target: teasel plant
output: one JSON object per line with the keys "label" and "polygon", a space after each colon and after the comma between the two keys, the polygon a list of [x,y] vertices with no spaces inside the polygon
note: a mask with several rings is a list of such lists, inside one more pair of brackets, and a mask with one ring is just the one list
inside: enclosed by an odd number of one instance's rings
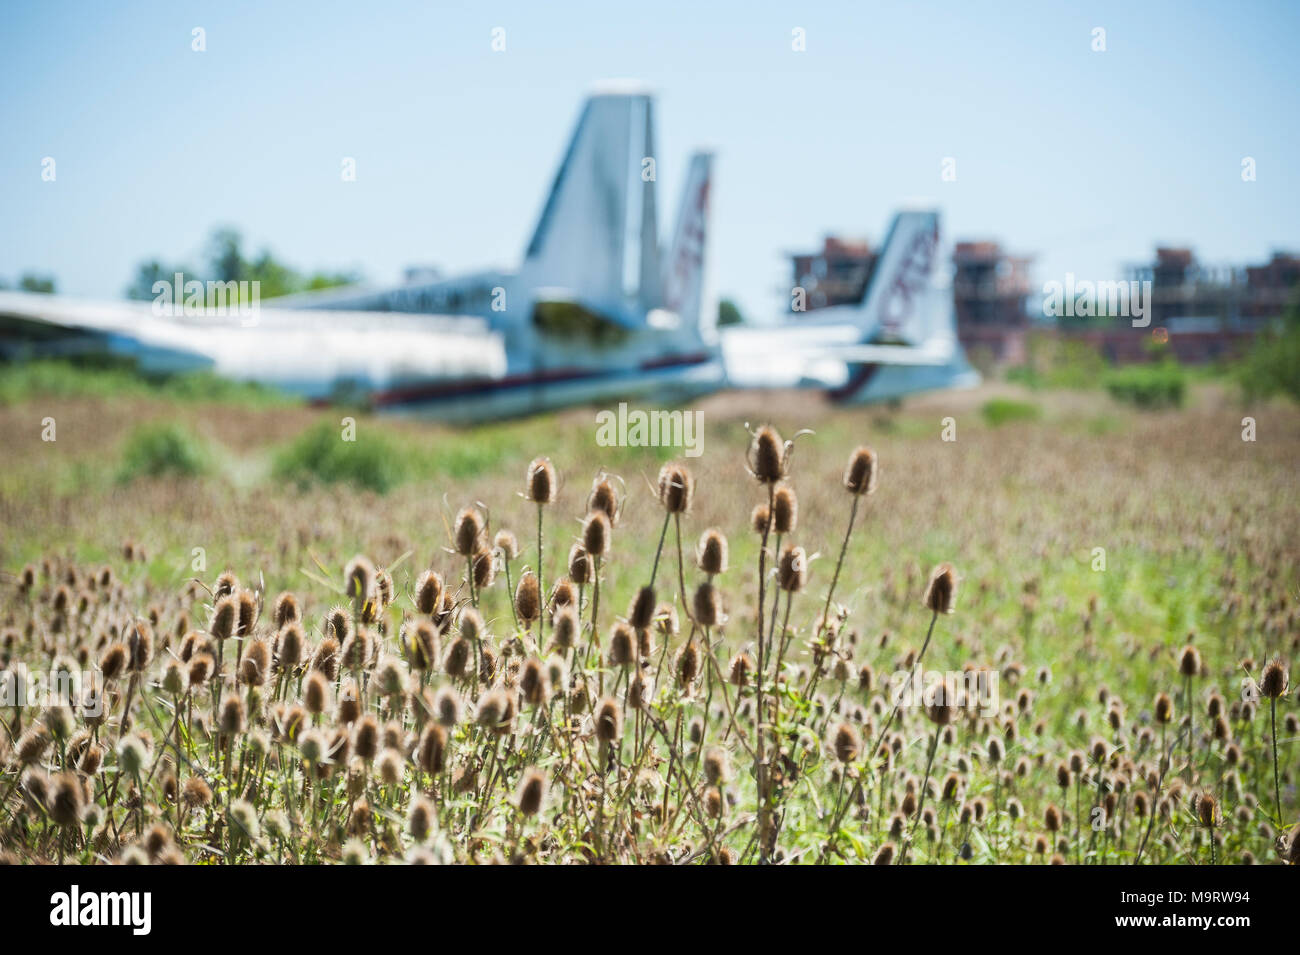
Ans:
{"label": "teasel plant", "polygon": [[[539,595],[545,595],[544,556],[544,527],[543,518],[545,508],[555,501],[557,490],[557,477],[555,469],[548,457],[537,457],[530,463],[526,477],[525,497],[537,507],[537,567],[536,571]],[[545,639],[545,614],[538,616],[539,642]]]}

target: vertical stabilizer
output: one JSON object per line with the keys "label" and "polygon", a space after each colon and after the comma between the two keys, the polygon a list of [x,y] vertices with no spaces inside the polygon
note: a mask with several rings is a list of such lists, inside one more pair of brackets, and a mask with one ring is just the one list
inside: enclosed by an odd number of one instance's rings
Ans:
{"label": "vertical stabilizer", "polygon": [[711,153],[697,152],[692,155],[677,217],[674,233],[663,263],[663,307],[677,314],[685,325],[699,327],[704,317],[705,280],[708,249],[709,208],[713,157]]}

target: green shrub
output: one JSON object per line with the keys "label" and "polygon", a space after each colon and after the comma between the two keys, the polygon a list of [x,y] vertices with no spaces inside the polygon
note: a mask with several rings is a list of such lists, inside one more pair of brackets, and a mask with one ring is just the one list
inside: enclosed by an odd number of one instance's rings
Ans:
{"label": "green shrub", "polygon": [[999,426],[1006,423],[1018,421],[1037,420],[1040,416],[1040,408],[1032,403],[1003,398],[994,398],[984,403],[980,411],[986,422],[993,426]]}
{"label": "green shrub", "polygon": [[1173,360],[1166,360],[1158,363],[1127,366],[1109,371],[1104,377],[1105,386],[1112,397],[1142,409],[1176,408],[1182,406],[1186,389],[1186,375],[1182,368]]}
{"label": "green shrub", "polygon": [[212,467],[212,457],[205,443],[176,423],[145,424],[134,431],[127,440],[118,477],[123,483],[141,477],[156,477],[164,475],[174,475],[182,477],[194,477],[209,473]]}
{"label": "green shrub", "polygon": [[278,479],[292,482],[302,487],[315,483],[346,483],[383,493],[401,483],[407,476],[407,457],[389,437],[372,428],[358,433],[355,441],[344,441],[340,428],[328,421],[323,421],[306,431],[276,455],[273,465],[273,475]]}

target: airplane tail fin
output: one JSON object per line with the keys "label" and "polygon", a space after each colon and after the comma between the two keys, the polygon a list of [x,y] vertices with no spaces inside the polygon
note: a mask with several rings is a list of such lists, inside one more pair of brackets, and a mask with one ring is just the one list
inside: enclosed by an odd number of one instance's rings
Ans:
{"label": "airplane tail fin", "polygon": [[546,276],[547,285],[569,289],[595,306],[619,310],[632,307],[653,308],[660,305],[660,271],[655,194],[653,124],[653,100],[648,92],[607,88],[588,97],[525,254],[525,266]]}
{"label": "airplane tail fin", "polygon": [[934,270],[938,258],[939,236],[939,213],[933,209],[897,212],[892,222],[864,293],[859,323],[868,339],[877,343],[920,345],[930,336],[933,319],[932,302]]}
{"label": "airplane tail fin", "polygon": [[663,262],[663,307],[679,316],[684,324],[698,328],[705,324],[708,290],[705,283],[708,242],[709,209],[713,155],[708,152],[696,152],[691,157],[674,233]]}

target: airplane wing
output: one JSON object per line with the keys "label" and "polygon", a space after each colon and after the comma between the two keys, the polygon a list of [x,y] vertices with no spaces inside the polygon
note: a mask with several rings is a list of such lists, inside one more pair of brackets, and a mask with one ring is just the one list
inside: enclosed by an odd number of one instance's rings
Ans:
{"label": "airplane wing", "polygon": [[809,350],[802,353],[808,361],[830,360],[867,364],[923,366],[935,366],[946,365],[952,360],[955,350],[955,343],[951,340],[930,341],[921,346],[861,344],[822,350]]}
{"label": "airplane wing", "polygon": [[152,303],[82,301],[53,295],[0,292],[0,354],[9,357],[55,357],[91,352],[113,354],[134,359],[143,371],[165,373],[206,369],[232,379],[262,382],[308,398],[327,397],[341,384],[384,390],[417,380],[495,378],[506,374],[504,341],[481,318],[328,310],[261,308],[241,314],[236,306],[226,310],[199,309],[176,315],[159,314]]}

